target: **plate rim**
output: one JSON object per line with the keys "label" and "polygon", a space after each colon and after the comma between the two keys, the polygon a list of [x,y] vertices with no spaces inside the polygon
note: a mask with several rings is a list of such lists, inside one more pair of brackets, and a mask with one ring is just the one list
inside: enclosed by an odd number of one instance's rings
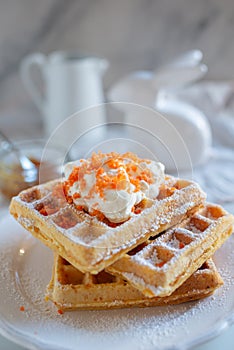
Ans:
{"label": "plate rim", "polygon": [[[75,347],[67,347],[65,349],[63,345],[62,349],[59,345],[41,342],[34,337],[27,335],[20,331],[18,333],[17,329],[13,328],[10,323],[4,319],[0,310],[0,334],[5,338],[11,341],[16,344],[21,346],[29,350],[75,350]],[[210,329],[199,337],[194,337],[188,341],[184,341],[184,342],[173,347],[173,350],[188,350],[189,348],[201,345],[217,337],[234,324],[234,309],[228,312],[225,317],[220,320],[212,329]],[[5,218],[1,221],[1,225],[10,220],[12,220],[12,218],[8,212]],[[172,350],[171,346],[167,346],[160,349],[162,350]],[[149,350],[158,350],[157,346],[152,346]],[[23,231],[28,232],[19,226]],[[7,235],[3,233],[3,236],[8,237]],[[14,242],[12,242],[12,247],[14,246]]]}
{"label": "plate rim", "polygon": [[[21,346],[29,350],[71,350],[76,348],[61,348],[56,345],[50,345],[47,343],[35,341],[34,337],[27,336],[20,332],[17,334],[15,330],[11,330],[10,326],[5,326],[5,322],[0,318],[0,333],[2,336],[16,344]],[[173,348],[175,350],[187,350],[192,347],[198,346],[210,341],[216,338],[220,335],[231,326],[234,322],[234,312],[230,312],[229,316],[221,321],[214,329],[207,333],[197,338],[195,338],[188,342],[182,344]],[[172,347],[166,347],[162,350],[170,350]],[[157,347],[152,347],[151,350],[157,350]]]}

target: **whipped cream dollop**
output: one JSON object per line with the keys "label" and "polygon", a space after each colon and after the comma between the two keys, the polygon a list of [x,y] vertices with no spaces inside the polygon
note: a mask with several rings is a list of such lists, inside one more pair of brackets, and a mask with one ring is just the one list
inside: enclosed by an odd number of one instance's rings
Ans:
{"label": "whipped cream dollop", "polygon": [[65,188],[68,198],[75,204],[78,209],[83,209],[87,211],[92,215],[96,215],[100,217],[107,218],[110,222],[119,223],[126,221],[134,212],[134,207],[146,198],[153,199],[157,197],[160,185],[164,182],[164,165],[153,160],[141,159],[132,153],[119,154],[114,152],[106,154],[99,152],[88,159],[84,159],[66,164],[64,168],[65,182]]}

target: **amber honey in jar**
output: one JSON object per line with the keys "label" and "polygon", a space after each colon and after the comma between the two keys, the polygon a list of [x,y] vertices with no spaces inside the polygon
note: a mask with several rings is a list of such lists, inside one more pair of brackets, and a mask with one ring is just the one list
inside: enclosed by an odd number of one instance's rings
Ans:
{"label": "amber honey in jar", "polygon": [[[0,152],[0,189],[1,193],[4,197],[9,199],[16,195],[22,190],[44,182],[61,177],[61,170],[65,153],[66,152],[59,147],[46,146],[45,140],[34,140],[30,141],[26,141],[17,143],[17,148],[33,162],[38,171],[38,175],[34,181],[29,181],[30,177],[27,172],[31,170],[23,170],[15,154],[13,151],[8,152],[4,151]],[[42,157],[44,151],[47,156]]]}

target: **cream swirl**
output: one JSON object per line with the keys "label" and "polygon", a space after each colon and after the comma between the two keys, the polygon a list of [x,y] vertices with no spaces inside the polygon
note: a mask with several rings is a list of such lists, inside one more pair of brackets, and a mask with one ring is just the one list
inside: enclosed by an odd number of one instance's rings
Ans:
{"label": "cream swirl", "polygon": [[120,223],[127,220],[134,213],[134,207],[138,204],[145,198],[153,199],[157,197],[160,185],[164,182],[164,165],[158,162],[139,158],[135,155],[129,152],[122,155],[114,152],[105,154],[99,152],[88,159],[66,164],[64,171],[67,194],[78,208],[82,208],[87,211],[92,215],[96,215],[100,217],[100,213],[111,222],[116,223]]}

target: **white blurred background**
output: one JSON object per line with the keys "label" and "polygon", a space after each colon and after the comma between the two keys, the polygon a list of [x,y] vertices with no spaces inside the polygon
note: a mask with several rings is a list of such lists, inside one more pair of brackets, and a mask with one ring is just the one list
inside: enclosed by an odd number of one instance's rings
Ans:
{"label": "white blurred background", "polygon": [[[108,60],[109,66],[102,78],[104,96],[103,100],[107,102],[107,93],[114,84],[121,78],[134,71],[142,70],[153,71],[159,68],[180,54],[189,50],[198,49],[202,51],[204,55],[203,60],[209,68],[205,78],[211,82],[210,86],[205,85],[203,101],[203,90],[191,88],[188,100],[201,108],[212,125],[212,118],[216,119],[216,114],[224,118],[223,109],[228,107],[228,111],[225,115],[226,123],[222,130],[223,140],[227,143],[225,131],[232,128],[234,115],[233,105],[234,53],[234,4],[232,0],[111,0],[0,0],[0,130],[14,140],[20,140],[43,136],[45,119],[40,111],[36,106],[25,87],[19,73],[21,63],[27,56],[35,52],[40,52],[47,55],[54,51],[75,51],[82,55],[99,56]],[[218,338],[198,349],[202,350],[219,349],[223,347],[227,350],[231,350],[233,346],[234,327]],[[0,337],[0,350],[20,350],[20,347]],[[222,137],[218,139],[213,129],[213,144],[220,145]],[[229,154],[233,152],[233,145],[229,144]]]}
{"label": "white blurred background", "polygon": [[109,60],[110,66],[104,77],[104,85],[105,91],[119,78],[132,71],[142,69],[155,69],[184,51],[195,48],[200,49],[204,52],[204,59],[210,69],[206,78],[215,79],[233,79],[234,48],[233,43],[234,21],[234,4],[232,0],[200,0],[196,1],[180,0],[155,1],[151,0],[41,0],[1,0],[0,5],[0,127],[11,136],[19,138],[29,136],[31,127],[41,128],[41,115],[26,91],[19,76],[19,67],[23,58],[31,53],[39,51],[47,54],[57,50],[76,50],[81,53],[102,56]]}

